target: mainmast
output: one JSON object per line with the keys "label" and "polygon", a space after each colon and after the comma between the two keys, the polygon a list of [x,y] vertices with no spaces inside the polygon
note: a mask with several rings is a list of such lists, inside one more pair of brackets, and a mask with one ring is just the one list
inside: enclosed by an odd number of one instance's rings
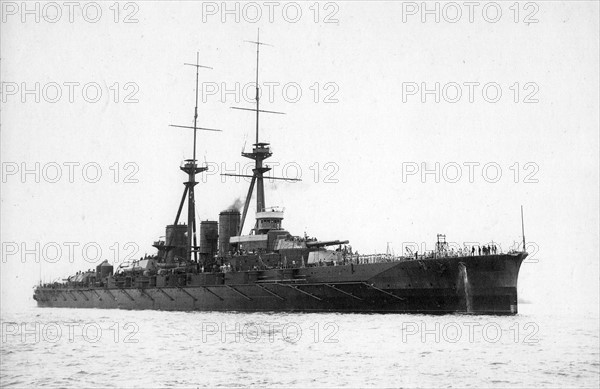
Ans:
{"label": "mainmast", "polygon": [[187,195],[188,202],[187,229],[187,243],[186,260],[191,261],[193,251],[194,255],[194,261],[197,261],[197,245],[195,211],[195,201],[194,188],[197,184],[195,177],[196,174],[206,171],[209,167],[201,167],[197,166],[196,151],[197,130],[210,131],[220,131],[222,130],[199,127],[197,126],[198,112],[198,96],[199,74],[199,68],[213,69],[211,67],[205,66],[199,64],[199,53],[197,53],[197,59],[195,64],[186,63],[183,65],[194,66],[196,70],[195,107],[194,112],[194,127],[177,125],[169,125],[173,127],[193,129],[193,158],[185,160],[180,169],[188,174],[188,180],[184,183],[185,187],[175,220],[174,225],[178,224],[182,209]]}
{"label": "mainmast", "polygon": [[[272,154],[268,143],[260,142],[259,137],[259,113],[284,114],[283,112],[269,111],[260,109],[259,65],[260,50],[260,46],[273,46],[260,41],[260,30],[258,30],[257,41],[244,41],[249,43],[256,44],[256,73],[255,80],[256,84],[255,105],[254,109],[249,108],[231,107],[233,109],[251,111],[255,112],[255,142],[253,146],[252,152],[242,152],[242,156],[255,160],[255,166],[253,170],[253,175],[221,174],[227,176],[247,177],[252,178],[246,198],[242,215],[237,235],[241,235],[255,184],[256,184],[256,212],[263,212],[265,208],[264,181],[264,174],[272,169],[262,163],[263,161],[271,156]],[[280,180],[299,181],[298,179],[293,179],[274,177],[267,177],[270,179]]]}

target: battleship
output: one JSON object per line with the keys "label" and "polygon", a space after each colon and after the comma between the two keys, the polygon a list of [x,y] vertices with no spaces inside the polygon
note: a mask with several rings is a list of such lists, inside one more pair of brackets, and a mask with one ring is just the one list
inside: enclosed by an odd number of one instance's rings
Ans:
{"label": "battleship", "polygon": [[[324,241],[304,235],[295,236],[283,228],[284,210],[266,206],[264,180],[293,180],[289,178],[265,176],[271,170],[265,162],[272,155],[270,144],[259,139],[259,115],[263,113],[278,114],[282,112],[263,110],[260,106],[259,68],[260,47],[266,44],[259,38],[251,44],[256,44],[256,88],[255,107],[231,107],[252,112],[255,117],[255,141],[248,152],[243,151],[242,156],[254,161],[252,175],[224,174],[251,179],[242,209],[232,208],[219,213],[217,220],[196,221],[195,194],[196,176],[207,170],[206,166],[199,165],[196,156],[197,131],[221,131],[198,126],[198,89],[199,69],[208,68],[200,64],[198,53],[194,64],[196,79],[196,100],[193,126],[171,126],[193,130],[193,157],[184,161],[179,168],[188,176],[173,224],[166,225],[165,237],[152,243],[157,253],[115,267],[107,261],[100,263],[94,271],[82,271],[59,282],[36,285],[33,297],[39,307],[176,310],[181,311],[265,311],[450,314],[455,313],[507,315],[518,314],[517,283],[520,266],[527,256],[521,207],[522,248],[503,252],[494,245],[450,248],[445,235],[438,234],[434,250],[420,253],[409,251],[399,256],[390,254],[360,255],[344,239]],[[245,235],[244,228],[253,196],[257,202],[254,223]],[[187,201],[187,222],[182,222],[182,212]]]}

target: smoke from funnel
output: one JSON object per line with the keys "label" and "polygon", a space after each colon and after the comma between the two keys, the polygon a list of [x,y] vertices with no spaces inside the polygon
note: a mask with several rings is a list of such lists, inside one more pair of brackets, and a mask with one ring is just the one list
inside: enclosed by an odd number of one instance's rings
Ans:
{"label": "smoke from funnel", "polygon": [[238,211],[242,210],[243,202],[239,196],[227,209],[228,210],[234,209]]}

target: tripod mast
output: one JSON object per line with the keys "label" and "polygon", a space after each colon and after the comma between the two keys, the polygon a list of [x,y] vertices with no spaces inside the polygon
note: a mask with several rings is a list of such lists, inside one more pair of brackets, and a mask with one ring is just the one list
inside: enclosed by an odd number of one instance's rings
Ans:
{"label": "tripod mast", "polygon": [[186,259],[191,262],[193,253],[194,259],[197,263],[197,244],[195,210],[195,195],[194,188],[197,184],[195,177],[196,174],[206,171],[209,167],[198,167],[196,156],[197,130],[210,131],[220,131],[222,130],[199,127],[197,126],[198,112],[198,96],[199,74],[199,68],[213,69],[211,67],[205,66],[199,64],[199,53],[197,53],[196,64],[185,63],[184,65],[193,66],[196,68],[195,104],[194,113],[194,127],[177,125],[170,125],[173,127],[193,129],[193,158],[185,160],[180,169],[188,175],[188,180],[184,183],[185,187],[184,191],[175,220],[174,225],[178,224],[182,209],[187,195],[188,204],[187,227],[187,242]]}
{"label": "tripod mast", "polygon": [[[260,30],[258,30],[257,41],[245,41],[249,43],[256,44],[256,73],[255,80],[256,84],[255,105],[254,109],[249,108],[231,107],[233,109],[249,111],[255,112],[255,142],[251,153],[242,152],[242,156],[255,160],[255,165],[252,176],[232,174],[221,174],[227,176],[247,177],[252,178],[246,198],[237,235],[241,235],[249,207],[249,205],[255,185],[256,183],[256,212],[261,212],[265,210],[264,179],[264,174],[272,169],[262,163],[263,161],[271,156],[272,154],[268,143],[260,142],[259,137],[259,113],[284,114],[283,112],[260,110],[259,66],[260,46],[273,46],[260,41]],[[293,179],[273,177],[268,177],[269,179],[295,181],[300,181],[297,179]]]}

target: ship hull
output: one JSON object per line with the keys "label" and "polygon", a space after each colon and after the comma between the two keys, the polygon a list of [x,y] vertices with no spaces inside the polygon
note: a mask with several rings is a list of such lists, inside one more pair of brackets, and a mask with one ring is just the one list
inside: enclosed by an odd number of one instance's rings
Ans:
{"label": "ship hull", "polygon": [[34,296],[39,307],[127,309],[133,310],[146,309],[177,311],[236,311],[253,312],[266,311],[307,312],[373,312],[442,314],[459,313],[513,315],[517,313],[517,281],[519,268],[527,253],[518,253],[477,257],[458,257],[403,261],[371,264],[300,268],[261,271],[253,282],[239,282],[249,278],[241,272],[225,274],[221,284],[190,285],[190,278],[184,284],[143,287],[101,288],[38,288]]}

